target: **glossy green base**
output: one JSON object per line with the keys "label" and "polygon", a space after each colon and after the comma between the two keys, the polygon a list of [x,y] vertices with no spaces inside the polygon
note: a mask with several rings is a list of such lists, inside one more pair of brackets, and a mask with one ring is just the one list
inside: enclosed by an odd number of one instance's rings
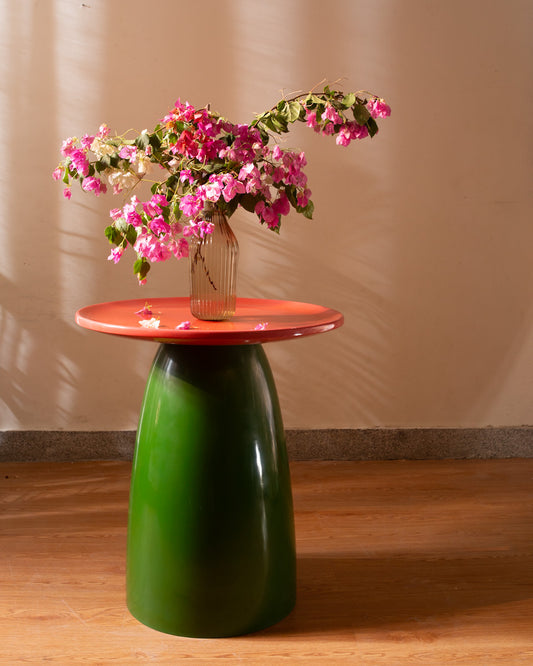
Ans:
{"label": "glossy green base", "polygon": [[127,565],[127,599],[130,612],[145,625],[171,634],[193,637],[228,637],[256,631],[276,623],[290,612],[295,602],[295,545],[291,487],[282,420],[275,385],[262,345],[224,346],[187,346],[162,344],[155,358],[147,385],[139,424],[131,484]]}

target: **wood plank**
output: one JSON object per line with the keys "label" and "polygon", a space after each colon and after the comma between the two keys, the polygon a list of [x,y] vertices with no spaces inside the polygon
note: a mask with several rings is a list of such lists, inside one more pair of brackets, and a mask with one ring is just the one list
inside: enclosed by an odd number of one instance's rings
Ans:
{"label": "wood plank", "polygon": [[324,664],[477,664],[533,664],[533,459],[499,460],[354,462],[292,462],[298,558],[298,603],[293,613],[281,623],[257,634],[230,639],[197,640],[165,635],[143,626],[130,616],[124,601],[125,550],[130,464],[123,462],[60,463],[8,463],[0,465],[0,663],[129,664],[138,662],[203,664],[248,662],[258,664],[309,663]]}

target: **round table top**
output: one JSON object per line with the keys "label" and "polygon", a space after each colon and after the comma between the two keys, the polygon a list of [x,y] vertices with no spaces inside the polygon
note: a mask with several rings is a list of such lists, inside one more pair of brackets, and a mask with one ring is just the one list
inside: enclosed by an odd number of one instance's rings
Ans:
{"label": "round table top", "polygon": [[82,327],[99,332],[165,343],[203,345],[228,345],[255,344],[317,334],[340,327],[344,322],[341,312],[318,305],[280,300],[237,298],[236,314],[228,321],[210,321],[198,320],[191,314],[188,297],[155,298],[148,301],[138,299],[96,304],[82,308],[76,314],[76,322]]}

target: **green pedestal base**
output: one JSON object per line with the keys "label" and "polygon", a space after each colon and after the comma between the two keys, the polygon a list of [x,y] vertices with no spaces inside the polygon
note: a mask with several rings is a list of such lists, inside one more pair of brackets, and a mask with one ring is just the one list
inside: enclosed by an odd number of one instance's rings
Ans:
{"label": "green pedestal base", "polygon": [[187,346],[162,344],[155,358],[147,384],[139,425],[131,484],[127,565],[127,599],[130,612],[145,625],[171,634],[193,637],[226,637],[255,631],[276,623],[290,612],[295,602],[295,546],[291,488],[282,421],[275,386],[262,345],[222,346]]}

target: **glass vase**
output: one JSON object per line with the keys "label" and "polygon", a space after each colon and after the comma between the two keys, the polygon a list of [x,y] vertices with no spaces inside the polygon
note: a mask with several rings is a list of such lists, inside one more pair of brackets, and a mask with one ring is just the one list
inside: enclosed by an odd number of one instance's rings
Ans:
{"label": "glass vase", "polygon": [[197,319],[218,321],[230,319],[234,315],[236,306],[236,282],[239,246],[238,242],[224,214],[216,208],[205,217],[214,224],[213,232],[200,239],[196,239],[191,243],[190,254],[190,304],[191,312]]}

